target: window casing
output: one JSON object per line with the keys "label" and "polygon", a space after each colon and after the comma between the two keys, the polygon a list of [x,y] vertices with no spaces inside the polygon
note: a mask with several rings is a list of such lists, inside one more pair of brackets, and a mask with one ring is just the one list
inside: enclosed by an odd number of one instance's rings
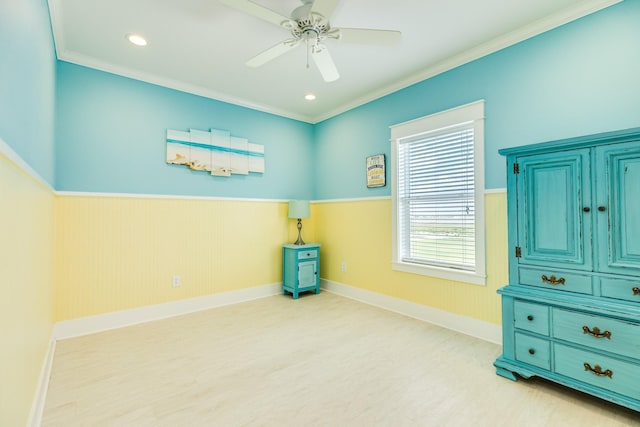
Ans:
{"label": "window casing", "polygon": [[393,269],[408,272],[477,284],[485,284],[484,211],[484,100],[473,103],[391,127],[393,248]]}

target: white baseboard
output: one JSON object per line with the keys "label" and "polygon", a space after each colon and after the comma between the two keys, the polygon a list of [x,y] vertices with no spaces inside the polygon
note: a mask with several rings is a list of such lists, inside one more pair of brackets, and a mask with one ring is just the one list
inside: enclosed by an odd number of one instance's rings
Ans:
{"label": "white baseboard", "polygon": [[499,325],[460,315],[400,299],[346,285],[321,278],[321,288],[329,292],[401,314],[427,322],[490,342],[502,345],[502,329]]}
{"label": "white baseboard", "polygon": [[282,286],[280,282],[256,287],[186,299],[167,303],[108,313],[76,319],[58,322],[54,326],[53,339],[57,340],[80,336],[94,333],[133,325],[172,317],[213,308],[247,301],[267,297],[281,293]]}
{"label": "white baseboard", "polygon": [[51,339],[44,359],[33,400],[27,424],[28,427],[40,427],[45,403],[55,351],[56,343],[55,339]]}

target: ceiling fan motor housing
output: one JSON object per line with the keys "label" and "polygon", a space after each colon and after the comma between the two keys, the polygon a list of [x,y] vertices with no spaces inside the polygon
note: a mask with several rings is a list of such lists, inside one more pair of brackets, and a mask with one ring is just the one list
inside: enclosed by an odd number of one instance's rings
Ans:
{"label": "ceiling fan motor housing", "polygon": [[327,37],[339,38],[339,30],[332,30],[328,20],[320,14],[311,12],[313,0],[303,1],[304,4],[295,9],[291,14],[291,20],[283,22],[282,26],[290,31],[294,38],[299,39],[314,40],[319,43]]}

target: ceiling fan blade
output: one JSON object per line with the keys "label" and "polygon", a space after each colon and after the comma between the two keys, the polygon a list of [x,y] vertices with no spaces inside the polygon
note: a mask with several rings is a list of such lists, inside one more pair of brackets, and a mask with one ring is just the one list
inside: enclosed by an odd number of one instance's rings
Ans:
{"label": "ceiling fan blade", "polygon": [[328,21],[340,0],[315,0],[310,10],[310,13],[316,13],[322,15]]}
{"label": "ceiling fan blade", "polygon": [[389,30],[365,29],[357,28],[339,28],[339,40],[346,43],[368,44],[391,45],[397,43],[401,40],[401,32],[397,31]]}
{"label": "ceiling fan blade", "polygon": [[247,61],[245,65],[255,68],[259,67],[272,60],[286,53],[294,48],[300,44],[301,40],[290,39],[282,42],[264,51]]}
{"label": "ceiling fan blade", "polygon": [[289,22],[290,18],[284,16],[272,10],[257,4],[249,0],[218,0],[223,4],[235,9],[276,25],[281,26],[283,22]]}
{"label": "ceiling fan blade", "polygon": [[321,45],[317,45],[312,49],[311,55],[323,78],[327,82],[331,82],[336,80],[340,77],[334,62],[328,50],[325,46]]}

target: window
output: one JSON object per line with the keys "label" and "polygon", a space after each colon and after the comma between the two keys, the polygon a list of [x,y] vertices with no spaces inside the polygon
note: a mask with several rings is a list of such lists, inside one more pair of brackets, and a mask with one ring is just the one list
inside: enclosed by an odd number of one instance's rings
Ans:
{"label": "window", "polygon": [[477,284],[485,284],[484,225],[484,100],[473,103],[391,127],[392,158],[393,242],[393,269]]}

